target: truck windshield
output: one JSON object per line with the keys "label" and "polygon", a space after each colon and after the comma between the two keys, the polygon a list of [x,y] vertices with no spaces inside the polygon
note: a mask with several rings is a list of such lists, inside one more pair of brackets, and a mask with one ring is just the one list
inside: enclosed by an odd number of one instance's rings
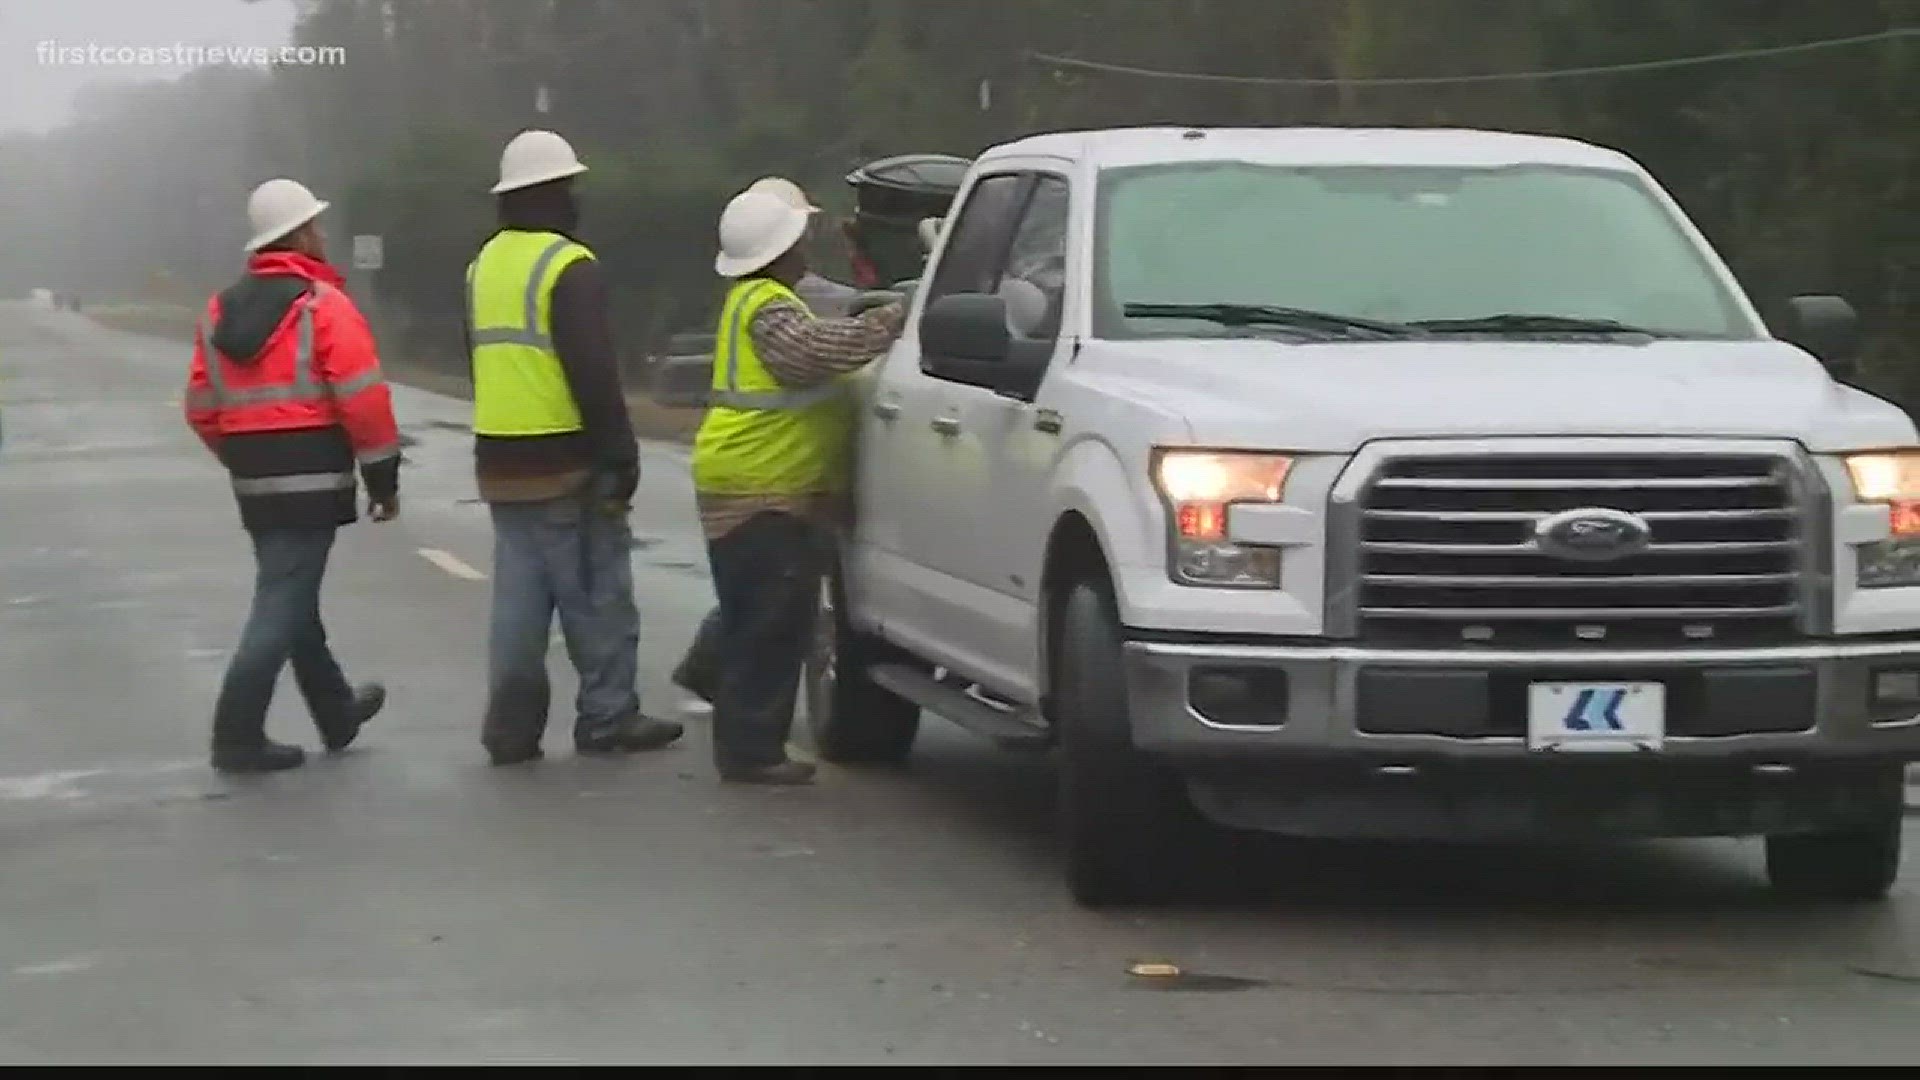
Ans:
{"label": "truck windshield", "polygon": [[1115,169],[1101,174],[1094,318],[1099,337],[1216,336],[1272,332],[1272,327],[1176,314],[1179,305],[1266,305],[1390,323],[1431,327],[1434,333],[1488,337],[1592,335],[1616,324],[1663,336],[1744,339],[1762,336],[1673,216],[1641,181],[1630,174],[1539,166],[1491,168],[1363,167],[1279,167],[1236,163],[1202,163]]}

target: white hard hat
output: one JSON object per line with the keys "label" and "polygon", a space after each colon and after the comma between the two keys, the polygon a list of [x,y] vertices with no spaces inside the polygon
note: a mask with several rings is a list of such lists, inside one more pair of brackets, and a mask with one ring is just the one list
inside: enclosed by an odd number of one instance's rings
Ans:
{"label": "white hard hat", "polygon": [[767,177],[757,181],[746,190],[750,192],[759,192],[776,196],[791,205],[812,214],[820,213],[822,209],[813,204],[800,187],[792,181],[781,177]]}
{"label": "white hard hat", "polygon": [[250,195],[247,207],[249,222],[254,234],[247,242],[245,250],[252,252],[286,236],[312,220],[329,207],[329,203],[317,199],[307,187],[292,179],[276,178],[259,185]]}
{"label": "white hard hat", "polygon": [[721,215],[719,226],[720,252],[715,261],[716,273],[725,278],[739,278],[763,269],[795,247],[807,232],[811,214],[779,197],[763,191],[746,191],[735,197]]}
{"label": "white hard hat", "polygon": [[493,194],[529,187],[576,175],[587,171],[568,142],[556,133],[543,130],[528,130],[516,135],[506,146],[501,155],[499,181],[490,189]]}

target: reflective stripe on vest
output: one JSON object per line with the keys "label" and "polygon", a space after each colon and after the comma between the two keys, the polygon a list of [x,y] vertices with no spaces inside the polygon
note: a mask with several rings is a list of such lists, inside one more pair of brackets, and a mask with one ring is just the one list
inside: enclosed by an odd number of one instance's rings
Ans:
{"label": "reflective stripe on vest", "polygon": [[472,334],[472,345],[476,348],[485,345],[524,345],[550,352],[554,350],[550,334],[540,329],[539,308],[542,281],[554,260],[574,242],[562,237],[552,242],[536,259],[525,287],[523,309],[523,325],[519,327],[495,327],[481,328],[477,326],[474,287],[478,264],[478,258],[468,267],[466,307]]}
{"label": "reflective stripe on vest", "polygon": [[349,397],[382,381],[383,373],[377,365],[341,383],[328,385],[318,382],[314,365],[314,310],[321,292],[326,286],[315,283],[312,290],[297,301],[295,373],[292,384],[231,389],[227,386],[223,366],[225,359],[212,345],[214,324],[203,314],[199,329],[206,356],[205,366],[209,387],[192,391],[188,396],[188,405],[202,410],[279,403],[309,403]]}
{"label": "reflective stripe on vest", "polygon": [[206,315],[202,317],[200,332],[206,355],[205,368],[210,387],[192,392],[189,403],[200,408],[221,408],[285,402],[308,402],[325,398],[325,392],[316,389],[313,371],[313,309],[307,294],[299,299],[296,336],[295,377],[291,384],[231,390],[227,387],[223,367],[225,359],[212,344],[214,324]]}
{"label": "reflective stripe on vest", "polygon": [[775,411],[804,409],[843,395],[846,389],[835,381],[803,389],[739,390],[739,357],[741,353],[742,334],[748,330],[747,312],[757,310],[756,306],[774,287],[772,282],[762,279],[752,285],[733,307],[728,328],[720,343],[716,359],[719,364],[708,399],[709,404],[733,409]]}
{"label": "reflective stripe on vest", "polygon": [[511,437],[561,434],[579,431],[585,426],[551,338],[551,312],[543,319],[542,310],[561,274],[576,260],[593,257],[590,250],[565,236],[512,230],[496,234],[467,267],[465,308],[474,383],[474,430],[476,434]]}
{"label": "reflective stripe on vest", "polygon": [[241,496],[256,496],[280,494],[301,494],[355,489],[356,484],[352,472],[339,473],[312,473],[250,478],[233,477],[232,484],[234,492]]}
{"label": "reflective stripe on vest", "polygon": [[818,388],[797,391],[782,389],[754,344],[751,326],[758,313],[773,303],[792,304],[806,311],[804,302],[781,284],[765,280],[740,282],[732,288],[717,323],[713,394],[694,443],[692,470],[696,491],[726,495],[801,495],[844,491],[853,423],[853,396],[844,376]]}

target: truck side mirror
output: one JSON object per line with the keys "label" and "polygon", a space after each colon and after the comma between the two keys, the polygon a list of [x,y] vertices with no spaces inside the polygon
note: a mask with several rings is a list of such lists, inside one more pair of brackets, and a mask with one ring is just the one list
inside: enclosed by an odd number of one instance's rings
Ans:
{"label": "truck side mirror", "polygon": [[1843,297],[1829,295],[1807,295],[1791,298],[1784,307],[1781,334],[1783,339],[1809,352],[1827,366],[1836,378],[1850,378],[1857,370],[1861,347],[1861,330],[1857,312]]}
{"label": "truck side mirror", "polygon": [[995,363],[1007,360],[1013,347],[1006,303],[1000,296],[974,293],[954,293],[933,301],[921,315],[919,335],[923,357],[929,360],[951,360],[979,363]]}

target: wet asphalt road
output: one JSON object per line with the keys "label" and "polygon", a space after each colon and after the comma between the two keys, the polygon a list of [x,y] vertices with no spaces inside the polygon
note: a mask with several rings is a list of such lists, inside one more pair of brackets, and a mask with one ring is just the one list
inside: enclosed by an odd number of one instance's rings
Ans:
{"label": "wet asphalt road", "polygon": [[[335,642],[352,675],[387,678],[393,703],[354,751],[287,775],[240,782],[216,778],[203,761],[208,706],[245,605],[251,565],[219,472],[178,419],[182,348],[15,304],[0,312],[0,1062],[491,1062],[1910,1063],[1920,1059],[1920,903],[1913,876],[1892,903],[1868,908],[1781,904],[1763,890],[1757,845],[1726,842],[1517,851],[1248,841],[1229,845],[1190,903],[1151,912],[1092,915],[1070,905],[1052,864],[1047,761],[1004,756],[934,720],[907,774],[828,772],[813,791],[738,790],[714,783],[699,721],[686,748],[627,762],[576,761],[567,746],[564,674],[546,763],[530,770],[489,770],[476,740],[485,625],[488,532],[471,487],[459,403],[408,390],[399,405],[412,447],[401,522],[352,529],[338,547],[326,603]],[[682,704],[664,674],[709,599],[682,458],[652,446],[635,523],[647,704],[664,713]],[[1129,962],[1161,958],[1222,979],[1157,991],[1128,982]],[[276,706],[274,733],[315,746],[288,681]]]}

